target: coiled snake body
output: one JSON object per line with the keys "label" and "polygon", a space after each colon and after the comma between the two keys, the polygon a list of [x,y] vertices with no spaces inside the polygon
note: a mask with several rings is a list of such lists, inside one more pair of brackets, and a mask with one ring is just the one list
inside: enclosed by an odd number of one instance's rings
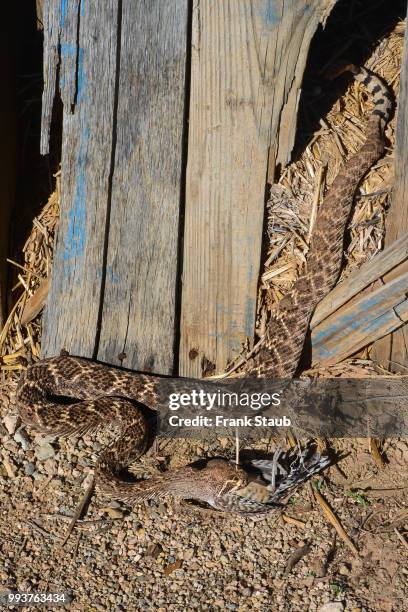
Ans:
{"label": "coiled snake body", "polygon": [[[75,357],[63,356],[37,362],[21,377],[17,397],[21,417],[24,423],[45,434],[73,435],[117,424],[120,428],[120,436],[100,455],[96,468],[99,486],[105,492],[128,503],[171,495],[202,500],[218,509],[247,513],[265,513],[276,507],[276,503],[302,482],[328,465],[328,458],[306,452],[276,453],[271,461],[253,461],[250,465],[238,467],[224,459],[212,459],[202,465],[193,465],[170,471],[141,482],[125,482],[120,475],[120,471],[145,452],[149,433],[145,418],[133,402],[139,402],[153,409],[157,407],[157,376],[130,373]],[[282,300],[271,314],[263,344],[252,365],[247,367],[247,376],[292,378],[296,373],[312,314],[317,304],[331,289],[337,281],[341,268],[345,227],[349,216],[356,187],[366,172],[382,155],[384,147],[383,132],[392,107],[392,96],[383,82],[365,69],[348,66],[357,81],[361,82],[373,97],[374,108],[368,120],[366,141],[360,150],[348,160],[335,179],[318,212],[305,272],[298,278],[289,294]],[[76,398],[70,403],[58,401],[58,396]],[[256,485],[261,478],[264,486]]]}

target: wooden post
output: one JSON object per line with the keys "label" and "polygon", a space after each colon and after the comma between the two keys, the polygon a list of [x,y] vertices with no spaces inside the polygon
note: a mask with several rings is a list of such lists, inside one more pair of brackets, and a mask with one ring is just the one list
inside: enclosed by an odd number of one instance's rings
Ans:
{"label": "wooden post", "polygon": [[113,132],[117,37],[117,0],[107,0],[101,3],[83,2],[76,0],[61,3],[48,0],[44,6],[45,64],[44,68],[45,84],[43,99],[42,152],[47,152],[49,127],[54,97],[59,44],[61,57],[60,89],[64,107],[61,188],[61,214],[53,265],[51,288],[44,316],[44,330],[42,342],[42,356],[58,355],[62,348],[75,355],[90,356],[94,353],[102,286],[104,263],[105,229],[107,215]]}
{"label": "wooden post", "polygon": [[[294,142],[299,94],[310,42],[318,24],[326,18],[335,1],[313,2],[270,0],[196,0],[193,6],[191,87],[185,225],[180,358],[181,375],[200,377],[211,368],[223,369],[228,361],[240,351],[241,344],[248,337],[253,339],[262,236],[263,217],[268,166],[288,161]],[[277,153],[269,153],[270,144]]]}
{"label": "wooden post", "polygon": [[141,370],[167,374],[173,373],[176,329],[176,304],[180,203],[182,191],[182,158],[187,32],[187,0],[173,0],[169,2],[147,0],[135,2],[127,0],[123,5],[117,120],[117,136],[110,217],[105,286],[102,313],[100,339],[97,355],[100,360]]}
{"label": "wooden post", "polygon": [[187,14],[188,0],[180,0],[164,3],[159,0],[108,0],[98,3],[69,0],[63,3],[48,0],[44,6],[46,84],[43,103],[43,152],[46,148],[55,85],[58,45],[61,45],[61,89],[64,106],[64,134],[62,164],[61,220],[53,267],[51,293],[46,307],[43,356],[57,354],[63,348],[76,355],[93,356],[107,362],[160,373],[172,373],[174,363],[176,275],[177,271],[179,207],[181,184]]}
{"label": "wooden post", "polygon": [[[336,1],[230,0],[192,0],[191,82],[184,235],[179,235],[180,204],[183,199],[183,132],[187,127],[185,120],[187,27],[189,0],[107,0],[101,3],[45,0],[43,17],[45,38],[42,149],[46,153],[60,51],[60,86],[64,107],[61,216],[52,275],[52,284],[44,319],[43,356],[57,354],[63,350],[140,370],[168,373],[173,371],[176,341],[180,332],[180,375],[201,376],[207,363],[222,369],[247,337],[253,338],[267,173],[275,163],[287,163],[294,142],[298,99],[310,42],[319,23],[324,21]],[[178,251],[184,239],[180,331],[177,318]]]}
{"label": "wooden post", "polygon": [[371,292],[367,292],[360,295],[312,329],[311,335],[313,364],[332,364],[337,363],[373,342],[377,338],[385,335],[398,328],[408,320],[408,301],[406,297],[406,288],[408,284],[408,273],[405,273]]}
{"label": "wooden post", "polygon": [[[395,179],[392,200],[392,205],[386,221],[386,245],[390,244],[408,231],[408,118],[406,110],[408,102],[408,33],[406,29],[405,36],[400,81],[399,101],[398,99],[395,158]],[[375,343],[373,352],[373,356],[379,363],[393,371],[407,372],[408,364],[408,326],[404,325],[391,334]],[[404,262],[384,277],[384,281],[388,282],[408,271],[408,263]]]}

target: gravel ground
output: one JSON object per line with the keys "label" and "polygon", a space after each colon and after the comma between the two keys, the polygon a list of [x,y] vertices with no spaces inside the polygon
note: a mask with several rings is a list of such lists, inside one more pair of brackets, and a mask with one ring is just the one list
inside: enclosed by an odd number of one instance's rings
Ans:
{"label": "gravel ground", "polygon": [[[407,538],[408,521],[406,473],[408,441],[387,441],[385,451],[388,462],[384,469],[379,469],[369,453],[366,440],[337,441],[332,444],[349,455],[336,467],[332,467],[317,484],[359,550],[358,557],[352,553],[325,518],[307,486],[292,496],[284,515],[299,522],[286,522],[280,512],[260,520],[221,514],[185,503],[170,502],[164,505],[151,502],[131,508],[104,498],[96,490],[82,518],[64,544],[63,539],[73,514],[91,480],[94,460],[104,441],[104,434],[67,439],[35,437],[23,428],[5,398],[2,402],[0,425],[1,452],[0,459],[0,591],[15,589],[22,591],[57,591],[72,594],[71,610],[251,610],[388,611],[405,610],[408,593]],[[225,448],[207,447],[193,441],[162,440],[143,458],[137,473],[151,474],[165,467],[183,464],[206,452],[210,454],[233,452],[233,443],[222,443]]]}

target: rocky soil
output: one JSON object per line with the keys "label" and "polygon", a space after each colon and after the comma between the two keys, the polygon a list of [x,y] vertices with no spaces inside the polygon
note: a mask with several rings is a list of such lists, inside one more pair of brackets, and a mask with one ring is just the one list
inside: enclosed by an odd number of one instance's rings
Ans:
{"label": "rocky soil", "polygon": [[[311,489],[305,486],[293,496],[285,510],[260,520],[221,514],[183,502],[150,503],[132,508],[104,498],[96,491],[65,543],[64,539],[72,517],[92,479],[94,461],[104,442],[104,434],[67,439],[44,438],[24,430],[6,393],[3,397],[0,415],[0,590],[64,592],[72,599],[69,610],[235,610],[349,612],[406,610],[408,591],[408,518],[406,469],[408,457],[408,441],[388,440],[383,451],[388,463],[382,470],[374,462],[365,440],[332,441],[332,446],[348,456],[314,482],[359,550],[358,555],[352,553],[316,504]],[[194,441],[164,440],[158,442],[138,465],[138,475],[150,475],[169,466],[181,465],[203,454],[233,454],[233,441],[205,446]]]}

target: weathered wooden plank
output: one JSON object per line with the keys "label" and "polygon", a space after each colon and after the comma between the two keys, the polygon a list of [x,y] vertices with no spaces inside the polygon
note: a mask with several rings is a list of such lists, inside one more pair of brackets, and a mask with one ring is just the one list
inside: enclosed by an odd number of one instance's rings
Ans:
{"label": "weathered wooden plank", "polygon": [[76,97],[78,93],[78,80],[77,63],[79,71],[81,69],[80,62],[82,62],[83,48],[77,46],[76,38],[80,16],[79,10],[81,0],[68,0],[70,1],[61,3],[61,8],[60,27],[61,25],[60,40],[61,70],[60,77],[60,86],[61,96],[64,107],[66,113],[70,113],[76,102]]}
{"label": "weathered wooden plank", "polygon": [[[388,214],[386,224],[386,245],[392,243],[408,230],[408,116],[406,111],[408,103],[408,30],[406,30],[401,68],[400,86],[397,113],[396,143],[395,152],[395,177],[391,208]],[[408,365],[408,326],[404,325],[394,333],[376,343],[373,350],[373,355],[376,360],[392,370],[398,371],[400,369],[405,372]],[[408,263],[404,263],[399,269],[392,272],[384,278],[385,283],[394,278],[396,274],[408,271]]]}
{"label": "weathered wooden plank", "polygon": [[[64,106],[61,192],[61,217],[54,258],[51,288],[45,312],[42,356],[58,354],[63,347],[73,354],[91,356],[94,352],[101,295],[106,220],[110,183],[111,149],[114,113],[118,0],[107,0],[102,3],[81,2],[76,14],[77,1],[61,3],[62,14],[51,7],[61,4],[48,0],[46,10],[53,15],[52,22],[47,24],[45,41],[46,53],[54,57],[56,41],[55,31],[61,29],[61,87]],[[43,121],[43,137],[46,143],[47,121]],[[49,92],[45,97],[48,106],[52,103]],[[51,81],[55,76],[50,67],[48,77]],[[77,41],[77,24],[79,36]]]}
{"label": "weathered wooden plank", "polygon": [[36,0],[36,5],[37,25],[37,29],[42,30],[43,30],[43,24],[44,20],[43,16],[44,10],[44,0]]}
{"label": "weathered wooden plank", "polygon": [[51,0],[46,0],[42,7],[44,31],[43,72],[44,83],[42,101],[41,135],[40,144],[40,148],[41,154],[46,155],[49,151],[49,141],[52,113],[56,89],[57,71],[59,56],[59,52],[58,48],[60,41],[61,19],[61,9],[64,3]]}
{"label": "weathered wooden plank", "polygon": [[145,0],[136,2],[125,0],[123,4],[120,74],[117,120],[117,136],[104,298],[98,359],[140,370],[166,374],[172,373],[174,366],[176,299],[178,252],[179,210],[182,191],[182,159],[188,8],[188,0],[175,0],[168,2]]}
{"label": "weathered wooden plank", "polygon": [[349,301],[361,291],[393,269],[408,258],[408,232],[399,239],[395,241],[386,249],[353,273],[342,282],[337,285],[319,304],[311,320],[311,329],[315,327],[322,321]]}
{"label": "weathered wooden plank", "polygon": [[313,364],[333,364],[353,354],[362,348],[400,327],[408,320],[408,301],[406,297],[408,282],[408,272],[370,293],[366,293],[358,300],[354,300],[316,326],[312,332],[312,358]]}
{"label": "weathered wooden plank", "polygon": [[277,152],[277,162],[286,162],[292,149],[295,132],[297,105],[309,44],[319,21],[323,20],[335,2],[312,2],[273,0],[249,0],[243,3],[232,0],[194,0],[192,22],[192,64],[184,247],[180,358],[181,375],[201,377],[208,361],[221,370],[239,349],[246,337],[253,338],[261,244],[266,177],[268,170],[268,147],[272,144]]}

